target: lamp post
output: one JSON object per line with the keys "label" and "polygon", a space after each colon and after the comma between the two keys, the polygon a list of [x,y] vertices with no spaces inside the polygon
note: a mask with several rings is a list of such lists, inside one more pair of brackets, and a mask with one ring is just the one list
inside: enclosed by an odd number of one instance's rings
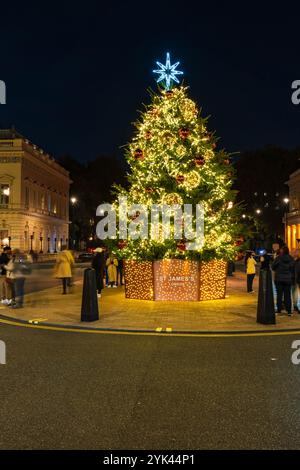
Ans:
{"label": "lamp post", "polygon": [[287,235],[287,218],[288,210],[289,198],[285,197],[283,200],[284,205],[285,204],[284,221],[284,240],[286,244],[288,244]]}
{"label": "lamp post", "polygon": [[47,237],[48,248],[47,249],[47,253],[50,253],[50,237]]}
{"label": "lamp post", "polygon": [[10,249],[11,247],[11,236],[8,236],[8,245]]}
{"label": "lamp post", "polygon": [[74,209],[78,201],[76,197],[74,196],[73,195],[70,199],[71,207],[71,228],[70,232],[71,238],[71,248],[74,249],[75,249],[76,245],[75,233],[74,226],[74,214],[75,210]]}
{"label": "lamp post", "polygon": [[54,241],[54,253],[57,253],[57,239],[55,236]]}
{"label": "lamp post", "polygon": [[40,252],[42,255],[43,251],[43,238],[44,237],[40,236]]}
{"label": "lamp post", "polygon": [[30,234],[30,253],[34,252],[33,251],[33,245],[34,235],[34,231],[31,236]]}

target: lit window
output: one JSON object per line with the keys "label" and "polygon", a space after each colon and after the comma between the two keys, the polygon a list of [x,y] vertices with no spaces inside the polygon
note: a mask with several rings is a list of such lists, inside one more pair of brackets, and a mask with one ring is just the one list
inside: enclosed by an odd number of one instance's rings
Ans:
{"label": "lit window", "polygon": [[10,186],[7,184],[1,184],[1,200],[0,202],[2,206],[6,206],[9,204],[10,192]]}

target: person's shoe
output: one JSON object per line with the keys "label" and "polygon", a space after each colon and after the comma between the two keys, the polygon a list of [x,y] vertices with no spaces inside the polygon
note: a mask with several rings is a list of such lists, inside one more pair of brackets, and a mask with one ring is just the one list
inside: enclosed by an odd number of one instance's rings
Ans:
{"label": "person's shoe", "polygon": [[252,294],[256,291],[253,290],[248,293]]}
{"label": "person's shoe", "polygon": [[106,286],[109,288],[111,288],[111,285]]}
{"label": "person's shoe", "polygon": [[5,299],[0,302],[5,305],[9,305],[10,302],[12,302],[8,299]]}
{"label": "person's shoe", "polygon": [[99,298],[101,298],[101,293],[98,293],[97,296]]}
{"label": "person's shoe", "polygon": [[115,284],[111,287],[116,288],[117,288],[117,284],[116,286]]}
{"label": "person's shoe", "polygon": [[292,315],[292,313],[290,312],[288,312],[288,316],[291,317]]}

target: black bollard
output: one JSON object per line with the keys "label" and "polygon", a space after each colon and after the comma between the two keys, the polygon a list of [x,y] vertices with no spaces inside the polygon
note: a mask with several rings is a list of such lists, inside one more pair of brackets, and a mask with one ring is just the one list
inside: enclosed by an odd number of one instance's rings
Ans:
{"label": "black bollard", "polygon": [[91,268],[87,268],[84,272],[84,278],[82,299],[81,316],[81,321],[91,322],[99,320],[99,315],[97,293],[95,270]]}
{"label": "black bollard", "polygon": [[263,324],[276,324],[276,318],[275,314],[274,301],[272,279],[272,275],[271,271],[269,267],[260,270],[259,283],[258,303],[257,308],[257,322]]}

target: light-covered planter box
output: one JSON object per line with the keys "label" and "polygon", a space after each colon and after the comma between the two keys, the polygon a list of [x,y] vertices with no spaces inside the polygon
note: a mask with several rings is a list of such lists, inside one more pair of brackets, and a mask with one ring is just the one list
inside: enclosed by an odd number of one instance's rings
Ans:
{"label": "light-covered planter box", "polygon": [[129,260],[124,262],[125,282],[125,298],[145,300],[186,301],[193,301],[212,300],[225,298],[226,288],[227,262],[220,260],[214,260],[207,262],[200,262],[187,260],[169,259],[157,261],[137,261]]}

